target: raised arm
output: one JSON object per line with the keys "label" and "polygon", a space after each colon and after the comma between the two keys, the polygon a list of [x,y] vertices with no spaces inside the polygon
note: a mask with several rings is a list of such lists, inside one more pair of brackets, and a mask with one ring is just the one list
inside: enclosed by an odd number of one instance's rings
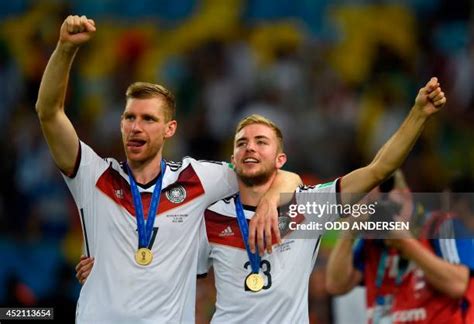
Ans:
{"label": "raised arm", "polygon": [[96,30],[94,21],[84,16],[68,16],[63,23],[60,30],[59,40],[56,48],[51,56],[47,65],[41,81],[38,97],[36,104],[36,109],[44,136],[46,140],[53,158],[56,164],[62,172],[68,175],[73,173],[79,147],[79,142],[77,134],[71,122],[65,114],[64,105],[70,71],[73,60],[80,46],[88,41]]}
{"label": "raised arm", "polygon": [[350,203],[358,201],[365,194],[378,185],[391,175],[402,164],[421,133],[429,117],[441,109],[446,104],[446,99],[439,85],[437,78],[432,78],[419,92],[415,100],[415,103],[410,112],[400,127],[395,133],[383,146],[370,164],[362,168],[356,170],[344,176],[341,182],[341,192],[346,194],[341,197],[343,203]]}

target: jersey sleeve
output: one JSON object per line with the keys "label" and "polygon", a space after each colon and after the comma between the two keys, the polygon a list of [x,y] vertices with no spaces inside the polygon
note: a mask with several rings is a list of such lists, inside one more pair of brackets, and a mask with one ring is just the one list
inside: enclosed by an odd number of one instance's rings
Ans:
{"label": "jersey sleeve", "polygon": [[108,163],[104,159],[100,157],[86,144],[81,141],[78,159],[78,164],[76,172],[72,177],[62,174],[65,181],[74,199],[78,205],[82,205],[83,202],[88,201],[89,196],[93,194],[90,186],[95,186],[95,184],[100,175],[107,169]]}
{"label": "jersey sleeve", "polygon": [[339,189],[339,178],[327,183],[311,186],[304,185],[297,188],[295,196],[296,207],[294,207],[299,214],[304,214],[307,219],[321,223],[334,221],[340,217],[338,205],[339,205],[338,197]]}
{"label": "jersey sleeve", "polygon": [[70,191],[77,206],[84,236],[84,253],[88,256],[95,255],[95,244],[98,239],[96,232],[98,221],[96,215],[93,196],[96,192],[94,189],[97,181],[100,176],[108,167],[108,162],[97,155],[89,146],[80,141],[80,147],[76,171],[74,175],[70,177],[63,174],[63,177]]}
{"label": "jersey sleeve", "polygon": [[209,205],[219,200],[232,195],[238,192],[238,184],[236,175],[231,164],[226,162],[204,161],[195,161],[195,167],[199,177],[203,185]]}
{"label": "jersey sleeve", "polygon": [[[474,270],[474,240],[465,234],[465,227],[458,219],[446,219],[439,225],[439,237],[442,238],[432,239],[430,242],[435,251],[436,255],[453,264],[460,264],[468,267],[471,272]],[[461,238],[455,238],[457,237],[463,237]]]}
{"label": "jersey sleeve", "polygon": [[201,277],[207,275],[208,271],[212,264],[210,257],[211,249],[211,245],[210,245],[207,237],[207,233],[206,228],[204,220],[200,225],[199,236],[199,249],[198,254],[197,273],[198,277]]}

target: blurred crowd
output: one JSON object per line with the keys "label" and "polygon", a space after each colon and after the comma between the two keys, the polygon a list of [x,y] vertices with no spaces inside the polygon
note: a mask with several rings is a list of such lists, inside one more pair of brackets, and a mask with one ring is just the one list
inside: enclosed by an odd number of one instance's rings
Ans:
{"label": "blurred crowd", "polygon": [[[60,24],[68,14],[84,14],[95,20],[98,31],[92,41],[79,52],[71,76],[66,108],[83,141],[90,143],[99,154],[123,159],[119,128],[120,115],[124,107],[124,91],[131,82],[138,80],[164,84],[177,95],[178,134],[165,148],[165,157],[178,160],[187,155],[202,159],[229,160],[236,121],[252,113],[259,113],[275,121],[283,130],[288,161],[286,169],[298,172],[309,185],[339,176],[370,161],[378,149],[398,127],[412,105],[418,90],[433,76],[437,76],[448,98],[448,105],[428,126],[402,168],[413,192],[439,192],[456,174],[472,175],[474,133],[471,126],[474,119],[474,10],[469,1],[425,0],[292,1],[288,0],[140,0],[132,1],[57,0],[39,1],[0,1],[0,151],[0,280],[0,305],[56,305],[56,311],[72,318],[80,287],[75,280],[73,266],[80,260],[82,236],[79,219],[69,193],[52,161],[40,131],[34,108],[42,72],[56,44]],[[332,319],[330,301],[324,289],[324,262],[333,240],[328,235],[311,282],[310,309],[312,322],[330,323]],[[212,312],[213,294],[211,278],[198,283],[199,321],[206,322]]]}

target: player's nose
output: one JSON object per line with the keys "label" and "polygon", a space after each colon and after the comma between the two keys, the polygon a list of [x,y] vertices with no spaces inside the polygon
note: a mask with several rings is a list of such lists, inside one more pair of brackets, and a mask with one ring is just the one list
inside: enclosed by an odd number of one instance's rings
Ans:
{"label": "player's nose", "polygon": [[256,146],[254,142],[250,141],[249,141],[246,146],[246,151],[249,152],[255,152],[255,150]]}
{"label": "player's nose", "polygon": [[131,128],[131,132],[136,133],[138,133],[142,131],[142,129],[141,124],[139,120],[136,120],[132,123]]}

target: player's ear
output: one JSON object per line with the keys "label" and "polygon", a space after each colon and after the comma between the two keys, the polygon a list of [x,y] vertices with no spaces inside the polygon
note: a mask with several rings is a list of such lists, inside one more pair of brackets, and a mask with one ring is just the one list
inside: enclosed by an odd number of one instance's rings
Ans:
{"label": "player's ear", "polygon": [[278,169],[282,168],[285,163],[286,163],[287,159],[287,157],[285,153],[278,153],[277,157],[276,158],[276,168]]}
{"label": "player's ear", "polygon": [[230,158],[231,163],[234,165],[235,165],[234,155],[232,154]]}
{"label": "player's ear", "polygon": [[166,123],[165,135],[165,139],[171,138],[175,133],[177,128],[177,122],[176,120],[172,120]]}

